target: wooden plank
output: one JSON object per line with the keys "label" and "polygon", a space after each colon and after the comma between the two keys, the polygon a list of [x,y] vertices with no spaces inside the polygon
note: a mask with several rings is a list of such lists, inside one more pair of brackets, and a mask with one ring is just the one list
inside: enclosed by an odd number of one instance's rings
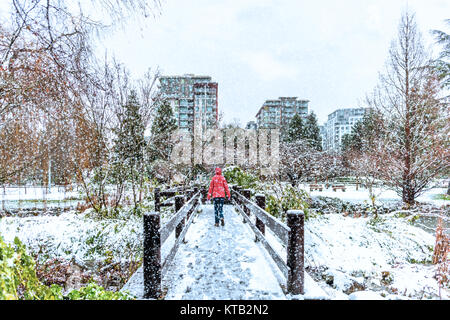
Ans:
{"label": "wooden plank", "polygon": [[[165,275],[169,267],[172,262],[179,247],[179,246],[184,240],[185,235],[189,227],[193,220],[195,215],[191,214],[185,226],[176,240],[174,245],[167,256],[166,257],[162,265],[161,269],[161,273],[162,277]],[[199,205],[199,201],[195,201],[194,200],[195,204],[192,208],[195,210]]]}
{"label": "wooden plank", "polygon": [[176,226],[180,223],[183,218],[185,218],[193,204],[194,200],[199,194],[198,192],[194,197],[189,200],[177,213],[175,213],[173,217],[160,229],[161,237],[161,243],[164,243],[172,232],[175,230]]}
{"label": "wooden plank", "polygon": [[174,205],[174,203],[160,203],[160,205],[158,206],[163,207],[169,207]]}
{"label": "wooden plank", "polygon": [[172,197],[175,196],[176,192],[174,191],[161,191],[159,192],[160,196],[168,197]]}
{"label": "wooden plank", "polygon": [[255,225],[252,222],[245,212],[237,204],[235,200],[233,200],[236,208],[237,208],[239,213],[242,215],[254,232],[257,238],[268,252],[282,273],[286,278],[287,279],[289,274],[289,270],[290,270],[286,263],[278,254],[272,247],[265,238]]}
{"label": "wooden plank", "polygon": [[287,225],[283,223],[256,205],[255,203],[241,195],[241,194],[237,193],[238,198],[240,202],[244,205],[269,228],[270,228],[277,237],[281,240],[283,244],[287,246],[288,242],[289,235],[290,229]]}

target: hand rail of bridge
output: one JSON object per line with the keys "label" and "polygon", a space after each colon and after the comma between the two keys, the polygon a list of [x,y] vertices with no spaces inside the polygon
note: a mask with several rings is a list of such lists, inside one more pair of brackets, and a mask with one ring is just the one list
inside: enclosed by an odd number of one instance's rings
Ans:
{"label": "hand rail of bridge", "polygon": [[264,195],[257,194],[255,197],[258,204],[256,204],[252,201],[241,194],[237,193],[235,194],[239,204],[244,206],[256,216],[258,223],[261,227],[257,228],[264,234],[264,230],[260,230],[262,226],[266,226],[270,228],[273,232],[281,241],[284,245],[288,245],[288,241],[290,229],[288,226],[267,212],[261,207],[264,204],[265,207],[265,199]]}
{"label": "hand rail of bridge", "polygon": [[[232,200],[240,213],[249,224],[258,239],[268,252],[276,264],[287,280],[286,288],[288,293],[297,294],[304,294],[304,213],[300,210],[289,210],[287,213],[287,225],[283,223],[265,211],[265,196],[260,194],[255,195],[257,205],[250,200],[250,190],[243,190],[239,187],[232,187]],[[269,243],[265,237],[265,226],[269,227],[287,248],[287,261],[284,260]],[[254,225],[250,219],[251,212],[256,216],[256,222]]]}
{"label": "hand rail of bridge", "polygon": [[[177,191],[161,191],[155,188],[155,212],[149,212],[144,214],[144,256],[143,260],[144,282],[144,298],[158,298],[161,293],[161,280],[172,261],[181,242],[184,242],[184,237],[193,219],[192,214],[199,204],[200,194],[197,187],[192,190],[185,190],[184,192],[189,200],[185,202],[185,195],[175,195]],[[175,196],[175,213],[164,226],[160,227],[160,196]],[[161,263],[161,246],[175,230],[175,242],[165,260]]]}

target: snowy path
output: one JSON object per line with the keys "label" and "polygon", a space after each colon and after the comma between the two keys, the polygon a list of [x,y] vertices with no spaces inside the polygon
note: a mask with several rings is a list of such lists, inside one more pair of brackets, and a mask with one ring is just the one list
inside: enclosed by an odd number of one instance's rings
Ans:
{"label": "snowy path", "polygon": [[[194,220],[187,232],[185,237],[186,243],[180,245],[172,264],[162,281],[163,292],[167,290],[166,299],[219,300],[282,299],[286,299],[272,268],[262,247],[254,241],[255,236],[250,227],[243,223],[240,215],[234,211],[234,207],[225,205],[224,210],[225,226],[214,227],[214,214],[212,205],[200,205],[201,212],[195,212]],[[143,286],[142,282],[143,276],[141,267],[121,290],[127,290],[139,298],[142,297]]]}
{"label": "snowy path", "polygon": [[234,211],[233,206],[224,206],[225,226],[214,227],[214,214],[212,205],[204,205],[201,212],[197,214],[194,221],[187,233],[185,239],[187,243],[180,247],[172,266],[163,282],[163,286],[168,288],[166,299],[286,299],[260,247],[254,241],[255,236],[248,226],[242,223],[242,217]]}

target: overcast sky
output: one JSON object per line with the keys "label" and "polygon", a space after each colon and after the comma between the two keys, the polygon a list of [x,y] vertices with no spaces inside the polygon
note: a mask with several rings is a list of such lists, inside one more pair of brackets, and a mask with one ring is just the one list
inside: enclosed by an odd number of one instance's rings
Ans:
{"label": "overcast sky", "polygon": [[253,119],[265,100],[287,95],[310,100],[310,109],[318,115],[320,125],[326,120],[328,114],[339,108],[360,106],[366,94],[370,92],[378,81],[378,72],[383,69],[391,41],[395,37],[400,16],[406,6],[416,14],[418,25],[427,43],[432,44],[431,29],[440,29],[449,32],[444,20],[450,18],[450,0],[242,0],[161,0],[161,13],[140,23],[131,21],[123,28],[110,33],[98,47],[99,54],[104,54],[106,50],[129,68],[136,77],[141,76],[146,69],[159,67],[164,75],[179,75],[190,73],[210,76],[219,83],[219,111],[224,113],[225,123],[238,118],[242,125]]}

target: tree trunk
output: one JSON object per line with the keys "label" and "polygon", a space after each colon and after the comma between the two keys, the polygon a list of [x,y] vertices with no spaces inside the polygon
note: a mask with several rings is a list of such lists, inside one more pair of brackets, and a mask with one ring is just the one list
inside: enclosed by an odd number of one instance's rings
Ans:
{"label": "tree trunk", "polygon": [[450,195],[450,181],[449,179],[447,191],[447,195]]}
{"label": "tree trunk", "polygon": [[413,189],[411,185],[411,181],[412,180],[408,179],[404,181],[402,192],[402,198],[403,202],[409,205],[413,205],[415,201],[415,194]]}

